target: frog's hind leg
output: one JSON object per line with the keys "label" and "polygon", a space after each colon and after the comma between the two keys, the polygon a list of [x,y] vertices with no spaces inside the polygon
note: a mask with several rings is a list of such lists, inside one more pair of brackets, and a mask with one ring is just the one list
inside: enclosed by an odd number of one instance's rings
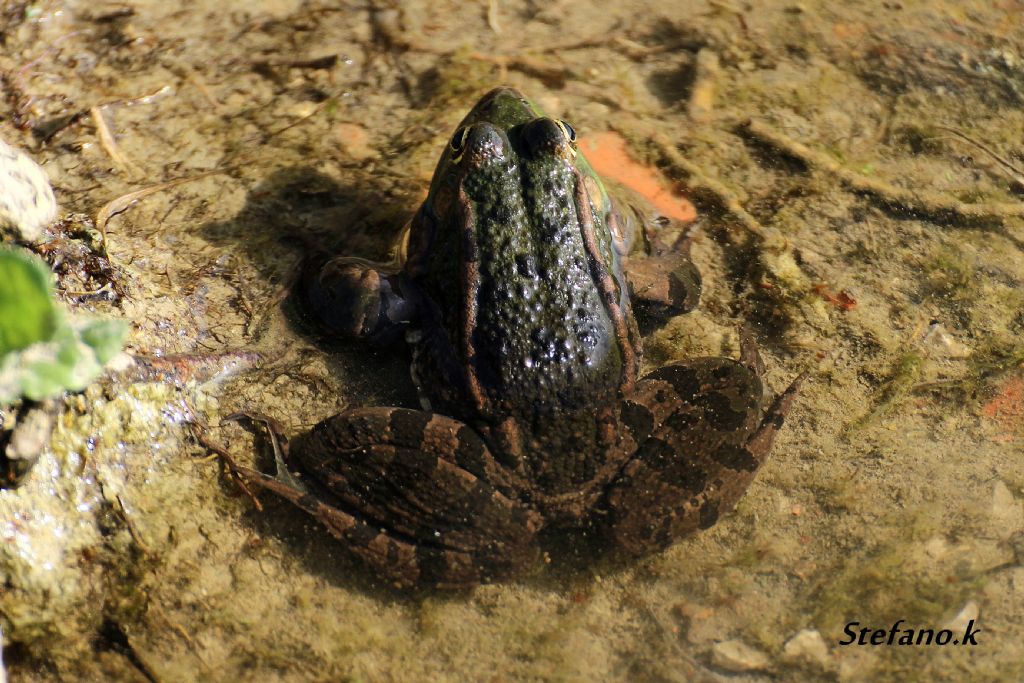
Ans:
{"label": "frog's hind leg", "polygon": [[606,500],[609,534],[617,546],[637,555],[660,549],[697,530],[710,527],[740,499],[769,454],[772,443],[792,405],[804,376],[798,377],[762,415],[762,388],[760,362],[750,337],[745,333],[741,360],[702,358],[661,368],[639,382],[632,404],[624,406],[624,422],[632,422],[639,448],[610,487]]}
{"label": "frog's hind leg", "polygon": [[381,576],[401,586],[466,587],[519,574],[539,556],[534,536],[542,525],[540,515],[488,482],[497,466],[479,436],[463,422],[428,412],[394,408],[369,408],[348,411],[320,423],[306,436],[295,441],[293,453],[309,476],[304,480],[308,493],[265,475],[253,483],[273,491],[313,515]]}

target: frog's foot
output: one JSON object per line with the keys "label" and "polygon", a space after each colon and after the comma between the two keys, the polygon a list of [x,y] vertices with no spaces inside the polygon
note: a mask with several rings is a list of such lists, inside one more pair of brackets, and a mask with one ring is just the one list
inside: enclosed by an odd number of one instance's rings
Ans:
{"label": "frog's foot", "polygon": [[301,281],[300,294],[302,307],[315,318],[320,327],[330,334],[351,338],[367,338],[378,341],[398,340],[415,307],[403,291],[402,276],[391,267],[355,257],[335,257],[316,267],[307,266]]}
{"label": "frog's foot", "polygon": [[661,368],[642,379],[627,413],[624,406],[624,418],[634,422],[633,432],[649,433],[609,489],[606,504],[609,515],[609,535],[618,546],[636,555],[660,549],[693,532],[710,527],[738,501],[769,454],[772,443],[792,405],[805,375],[798,376],[762,416],[761,403],[763,387],[757,367],[756,355],[747,338],[741,361],[719,358],[702,358]]}
{"label": "frog's foot", "polygon": [[690,248],[697,229],[692,227],[671,247],[664,247],[656,235],[650,237],[650,255],[630,261],[627,267],[628,276],[636,307],[651,316],[662,318],[688,312],[696,308],[699,303],[702,287],[701,275],[690,259]]}
{"label": "frog's foot", "polygon": [[702,285],[701,277],[695,265],[686,258],[682,258],[678,255],[650,256],[629,264],[629,280],[636,306],[648,315],[662,318],[688,312],[696,308],[699,303]]}
{"label": "frog's foot", "polygon": [[535,536],[542,525],[541,515],[503,493],[485,479],[497,467],[481,438],[464,423],[437,414],[399,408],[370,408],[348,411],[320,423],[309,434],[294,441],[292,453],[309,475],[303,482],[306,492],[260,473],[252,483],[279,495],[312,514],[380,575],[400,586],[466,587],[519,574],[539,557]]}

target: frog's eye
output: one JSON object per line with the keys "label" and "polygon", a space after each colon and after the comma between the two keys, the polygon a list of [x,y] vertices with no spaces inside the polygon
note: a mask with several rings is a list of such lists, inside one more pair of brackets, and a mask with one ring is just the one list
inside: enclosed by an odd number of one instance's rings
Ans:
{"label": "frog's eye", "polygon": [[567,122],[563,120],[557,120],[556,122],[570,144],[575,144],[577,138],[575,129]]}
{"label": "frog's eye", "polygon": [[469,126],[458,129],[454,135],[450,143],[450,148],[453,155],[452,160],[453,163],[457,163],[461,160],[465,147],[469,132]]}

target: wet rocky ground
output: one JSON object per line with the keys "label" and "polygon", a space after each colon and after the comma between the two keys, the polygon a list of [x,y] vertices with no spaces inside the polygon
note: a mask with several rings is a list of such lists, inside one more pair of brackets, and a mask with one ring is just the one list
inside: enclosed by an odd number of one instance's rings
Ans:
{"label": "wet rocky ground", "polygon": [[[125,359],[102,381],[63,402],[51,442],[24,486],[0,491],[0,622],[8,680],[688,681],[693,680],[1019,680],[1024,673],[1024,509],[1024,345],[1023,16],[1019,2],[719,2],[590,4],[581,1],[370,4],[268,0],[249,3],[8,2],[0,7],[0,138],[30,153],[49,173],[63,217],[34,250],[64,255],[57,270],[61,297],[73,311],[124,318],[132,325]],[[736,354],[739,326],[753,326],[776,392],[805,368],[811,377],[766,467],[736,510],[710,530],[640,562],[558,545],[546,565],[520,580],[458,594],[398,592],[380,584],[316,524],[286,504],[264,497],[259,511],[202,443],[224,444],[243,465],[262,461],[263,444],[223,416],[241,409],[270,414],[292,435],[349,406],[416,404],[403,353],[328,344],[292,324],[281,299],[308,245],[379,259],[422,198],[438,154],[463,114],[481,94],[497,84],[513,84],[584,135],[614,130],[636,157],[695,203],[702,218],[693,254],[707,282],[702,307],[652,333],[646,344],[646,367],[697,354]],[[910,627],[961,631],[972,618],[981,630],[973,646],[840,646],[847,623],[887,629],[900,618]]]}

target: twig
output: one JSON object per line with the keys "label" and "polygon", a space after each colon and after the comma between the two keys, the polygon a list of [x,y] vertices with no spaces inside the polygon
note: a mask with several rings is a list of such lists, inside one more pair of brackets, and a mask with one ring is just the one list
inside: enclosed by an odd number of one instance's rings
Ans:
{"label": "twig", "polygon": [[955,128],[942,125],[938,125],[937,127],[950,133],[974,146],[987,154],[1001,166],[1005,170],[1009,172],[1011,180],[1018,189],[1024,189],[1024,172],[1019,169],[1004,158],[983,144],[975,140],[959,130]]}
{"label": "twig", "polygon": [[103,238],[104,251],[106,252],[106,227],[109,220],[114,216],[125,211],[136,202],[148,196],[172,187],[197,180],[211,175],[228,172],[229,169],[218,169],[201,173],[193,176],[172,180],[126,194],[112,200],[103,206],[97,214],[95,223]]}
{"label": "twig", "polygon": [[207,671],[211,669],[210,664],[199,648],[196,642],[185,628],[170,618],[164,611],[158,602],[154,602],[150,608],[152,612],[166,623],[170,629],[179,635],[187,644]]}
{"label": "twig", "polygon": [[205,81],[195,68],[189,65],[183,65],[181,68],[187,81],[193,85],[213,108],[216,112],[220,114],[224,113],[224,106],[220,101],[213,93]]}
{"label": "twig", "polygon": [[205,428],[197,423],[190,423],[191,431],[199,444],[220,457],[232,479],[251,500],[257,511],[262,512],[263,506],[238,472],[239,468],[229,453],[220,445],[213,441],[207,436]]}
{"label": "twig", "polygon": [[139,171],[138,167],[133,164],[120,150],[109,127],[106,122],[99,107],[91,107],[90,113],[96,126],[102,148],[117,165],[130,174],[134,174]]}
{"label": "twig", "polygon": [[670,164],[686,174],[685,183],[691,194],[704,192],[711,195],[722,210],[736,218],[746,230],[765,242],[785,239],[773,228],[766,228],[751,214],[744,208],[734,193],[718,180],[708,177],[701,168],[686,159],[663,133],[654,133],[650,138]]}
{"label": "twig", "polygon": [[116,494],[115,497],[119,507],[119,515],[125,524],[131,537],[134,542],[143,553],[148,556],[152,555],[152,551],[144,541],[132,522],[129,517],[127,509],[120,494]]}
{"label": "twig", "polygon": [[498,35],[502,34],[502,29],[500,25],[498,0],[489,0],[487,12],[487,23],[492,32]]}
{"label": "twig", "polygon": [[491,55],[475,51],[467,55],[472,59],[483,62],[497,65],[500,71],[498,80],[503,81],[507,79],[507,71],[511,69],[534,76],[548,83],[564,83],[569,79],[570,73],[569,69],[563,66],[553,65],[542,59],[523,55]]}
{"label": "twig", "polygon": [[141,104],[149,104],[158,98],[174,92],[172,85],[164,85],[150,93],[139,96],[121,98],[105,102],[97,107],[101,109],[110,106],[126,106],[130,107]]}
{"label": "twig", "polygon": [[812,150],[762,122],[751,120],[740,125],[741,130],[760,141],[803,161],[808,166],[833,174],[854,191],[872,195],[886,204],[924,215],[936,216],[949,215],[965,220],[987,220],[1001,223],[1008,218],[1024,217],[1024,203],[1005,203],[999,202],[977,203],[965,203],[936,192],[914,191],[898,187],[884,181],[863,176],[845,168],[836,160],[823,153]]}
{"label": "twig", "polygon": [[717,54],[709,48],[703,48],[697,53],[696,60],[695,77],[688,104],[688,115],[695,123],[704,124],[708,123],[713,117],[714,102],[721,71],[719,60]]}
{"label": "twig", "polygon": [[316,105],[312,111],[308,114],[301,116],[296,120],[266,134],[263,139],[264,143],[277,136],[311,119],[316,116],[321,112],[330,104],[337,101],[334,97],[329,97]]}
{"label": "twig", "polygon": [[137,354],[131,354],[136,364],[123,371],[131,382],[141,382],[150,381],[163,382],[170,381],[180,387],[191,381],[201,384],[213,381],[219,381],[244,371],[261,362],[263,358],[259,353],[241,350],[223,352],[183,354],[171,354],[163,356],[149,356]]}

